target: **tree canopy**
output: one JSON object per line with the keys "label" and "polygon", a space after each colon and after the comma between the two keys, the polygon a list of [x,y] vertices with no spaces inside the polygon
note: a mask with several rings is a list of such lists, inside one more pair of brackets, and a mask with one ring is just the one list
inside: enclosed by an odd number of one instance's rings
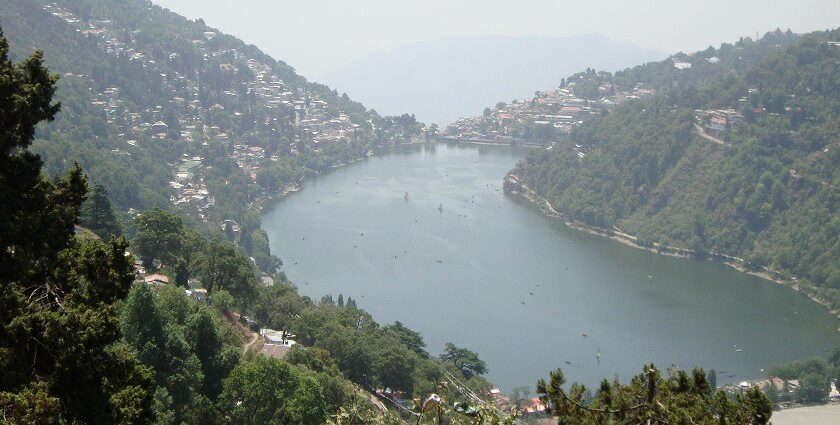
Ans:
{"label": "tree canopy", "polygon": [[105,243],[96,240],[76,238],[74,232],[87,191],[86,177],[76,164],[62,180],[50,181],[43,176],[41,158],[28,151],[38,123],[53,120],[60,107],[52,101],[57,79],[44,67],[42,54],[37,52],[16,65],[10,61],[8,43],[0,32],[0,198],[0,348],[0,406],[6,413],[6,419],[16,423],[46,422],[116,423],[143,423],[151,418],[150,370],[142,365],[132,352],[119,343],[117,304],[128,292],[133,276],[130,258],[125,255],[126,241],[121,238]]}

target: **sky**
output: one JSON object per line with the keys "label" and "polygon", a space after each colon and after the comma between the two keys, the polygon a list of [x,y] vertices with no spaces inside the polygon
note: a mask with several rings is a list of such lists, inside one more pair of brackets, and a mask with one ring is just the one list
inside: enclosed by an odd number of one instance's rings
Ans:
{"label": "sky", "polygon": [[615,40],[669,52],[700,50],[715,45],[779,28],[802,32],[840,27],[840,0],[598,0],[335,0],[152,0],[157,4],[193,19],[202,17],[207,24],[256,45],[267,53],[286,62],[307,78],[315,78],[343,65],[370,54],[407,44],[453,36],[476,35],[522,35],[565,36],[587,34],[603,34]]}

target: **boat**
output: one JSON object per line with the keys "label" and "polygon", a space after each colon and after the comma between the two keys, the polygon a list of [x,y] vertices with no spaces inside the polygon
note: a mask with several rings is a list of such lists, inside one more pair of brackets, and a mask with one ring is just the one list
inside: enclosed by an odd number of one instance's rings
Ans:
{"label": "boat", "polygon": [[404,197],[405,200],[408,200],[409,196],[408,192],[405,192]]}
{"label": "boat", "polygon": [[440,204],[438,209],[441,214],[443,210],[443,208],[442,203]]}

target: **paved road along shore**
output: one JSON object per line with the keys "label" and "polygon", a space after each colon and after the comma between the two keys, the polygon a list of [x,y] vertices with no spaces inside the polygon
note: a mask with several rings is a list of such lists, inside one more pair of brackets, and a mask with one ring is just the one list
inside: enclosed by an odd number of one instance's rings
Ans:
{"label": "paved road along shore", "polygon": [[803,407],[774,412],[771,421],[774,425],[835,425],[840,423],[840,404],[831,404],[827,405]]}

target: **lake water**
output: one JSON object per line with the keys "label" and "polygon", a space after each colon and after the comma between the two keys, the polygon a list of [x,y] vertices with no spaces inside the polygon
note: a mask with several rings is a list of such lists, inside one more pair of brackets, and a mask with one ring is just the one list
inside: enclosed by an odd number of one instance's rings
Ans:
{"label": "lake water", "polygon": [[267,209],[262,221],[275,253],[283,259],[285,272],[304,294],[318,299],[325,294],[352,296],[382,324],[398,320],[423,334],[430,352],[437,355],[447,341],[475,350],[489,364],[489,379],[505,391],[519,385],[532,385],[555,368],[562,367],[569,380],[592,384],[618,376],[625,379],[640,372],[643,364],[653,362],[663,368],[673,364],[687,369],[697,365],[718,370],[718,384],[762,377],[762,367],[826,353],[822,349],[840,345],[837,318],[795,291],[736,271],[716,263],[661,256],[567,228],[559,220],[548,218],[526,203],[502,192],[502,178],[528,151],[514,147],[437,145],[403,147],[305,182],[304,189]]}

